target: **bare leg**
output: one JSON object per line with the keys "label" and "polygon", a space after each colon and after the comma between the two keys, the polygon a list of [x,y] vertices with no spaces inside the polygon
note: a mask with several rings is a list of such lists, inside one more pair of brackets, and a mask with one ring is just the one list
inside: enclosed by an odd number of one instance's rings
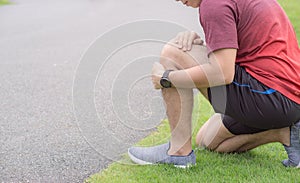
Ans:
{"label": "bare leg", "polygon": [[188,90],[186,89],[177,90],[172,88],[173,89],[163,89],[162,93],[166,104],[167,114],[169,121],[171,132],[171,147],[169,151],[169,155],[187,155],[192,151],[191,142],[191,133],[192,129],[191,124],[191,120],[193,105],[193,93],[191,89]]}
{"label": "bare leg", "polygon": [[221,152],[244,152],[252,149],[264,144],[275,142],[279,142],[286,145],[290,145],[290,132],[288,127],[279,129],[275,129],[253,134],[235,135],[229,132],[223,124],[221,120],[220,114],[215,114],[212,118],[207,121],[199,131],[196,138],[196,143],[200,146],[204,146],[214,151]]}
{"label": "bare leg", "polygon": [[[226,140],[221,143],[216,150],[216,151],[223,152],[229,152],[233,149],[236,148],[235,152],[244,152],[252,149],[264,144],[275,142],[279,142],[283,144],[289,145],[289,127],[286,128],[276,129],[275,129],[262,132],[254,134],[238,135],[232,138]],[[233,147],[233,144],[237,144],[236,147]]]}
{"label": "bare leg", "polygon": [[[182,89],[170,88],[168,89],[163,89],[162,92],[163,96],[166,106],[167,116],[169,121],[171,133],[171,146],[169,151],[169,155],[187,155],[192,151],[191,140],[192,125],[191,120],[192,120],[193,100],[193,93],[192,89]],[[166,45],[162,51],[161,64],[167,69],[177,70],[189,68],[200,64],[195,59],[205,62],[207,61],[206,51],[206,47],[195,46],[191,52],[184,52],[179,49],[169,45]]]}

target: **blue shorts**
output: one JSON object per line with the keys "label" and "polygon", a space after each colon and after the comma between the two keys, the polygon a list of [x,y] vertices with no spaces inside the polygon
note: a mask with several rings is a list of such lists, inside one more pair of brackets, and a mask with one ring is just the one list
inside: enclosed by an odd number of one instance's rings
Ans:
{"label": "blue shorts", "polygon": [[223,114],[223,122],[226,128],[232,133],[236,135],[243,134],[252,134],[271,129],[276,129],[285,127],[289,127],[300,120],[300,105],[289,99],[277,91],[267,87],[254,78],[238,65],[235,66],[235,74],[233,83],[225,86],[212,87],[208,89],[208,95],[210,102],[214,108],[215,112]]}

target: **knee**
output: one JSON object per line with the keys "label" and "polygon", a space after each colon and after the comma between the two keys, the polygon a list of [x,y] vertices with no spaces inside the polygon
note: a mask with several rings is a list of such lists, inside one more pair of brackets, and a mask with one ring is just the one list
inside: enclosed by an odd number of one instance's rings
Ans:
{"label": "knee", "polygon": [[196,136],[196,143],[197,147],[203,148],[207,149],[211,151],[216,151],[217,147],[218,147],[219,143],[214,142],[214,141],[211,137],[209,133],[206,128],[201,128]]}
{"label": "knee", "polygon": [[160,63],[167,68],[178,69],[180,64],[179,64],[182,53],[182,51],[174,46],[170,45],[171,44],[166,44],[163,48],[161,52],[161,56]]}
{"label": "knee", "polygon": [[208,148],[209,144],[205,141],[205,136],[206,126],[204,125],[205,126],[201,127],[196,136],[196,144],[199,148],[200,147]]}
{"label": "knee", "polygon": [[196,136],[196,146],[199,147],[203,147],[203,142],[202,133],[201,135],[200,130]]}
{"label": "knee", "polygon": [[224,130],[224,126],[222,122],[221,117],[219,114],[215,114],[201,127],[197,135],[196,136],[196,144],[200,147],[204,147],[211,150],[215,151],[218,146],[226,139],[231,137],[231,135],[226,133],[226,130]]}

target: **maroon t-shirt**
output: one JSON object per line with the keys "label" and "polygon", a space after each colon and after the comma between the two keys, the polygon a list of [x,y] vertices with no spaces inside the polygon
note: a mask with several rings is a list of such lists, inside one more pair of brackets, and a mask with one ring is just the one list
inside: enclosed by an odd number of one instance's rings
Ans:
{"label": "maroon t-shirt", "polygon": [[285,13],[276,0],[202,0],[199,10],[200,14],[200,21],[205,33],[207,47],[210,53],[216,50],[226,48],[233,48],[237,49],[237,54],[236,63],[244,67],[249,74],[267,86],[276,90],[300,105],[300,51],[295,32]]}

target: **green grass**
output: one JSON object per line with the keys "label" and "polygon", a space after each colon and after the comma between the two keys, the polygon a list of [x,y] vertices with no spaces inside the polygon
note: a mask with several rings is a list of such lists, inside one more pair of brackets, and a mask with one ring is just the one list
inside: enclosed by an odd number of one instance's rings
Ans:
{"label": "green grass", "polygon": [[298,41],[299,43],[300,37],[300,20],[299,22],[300,16],[300,7],[299,0],[279,0],[280,3],[287,13],[289,17],[289,18],[293,24],[295,30],[296,30]]}
{"label": "green grass", "polygon": [[11,3],[7,0],[0,0],[0,7],[2,5],[9,4]]}
{"label": "green grass", "polygon": [[[153,182],[184,182],[197,183],[201,182],[218,183],[222,182],[273,183],[281,182],[300,183],[300,171],[292,168],[284,168],[281,164],[281,160],[286,159],[286,154],[281,144],[277,143],[273,143],[259,147],[246,153],[240,154],[220,154],[201,149],[196,149],[197,165],[187,170],[178,169],[168,165],[144,166],[134,165],[126,154],[119,162],[112,163],[108,168],[97,174],[91,176],[86,182],[94,183],[133,182],[145,182],[149,183]],[[193,116],[193,137],[195,135],[200,126],[214,113],[207,101],[199,95],[196,98],[194,114],[200,114],[200,116]],[[299,0],[280,0],[280,2],[290,18],[294,26],[298,36],[298,41],[300,34],[300,7]],[[167,121],[163,121],[156,131],[146,138],[140,141],[138,145],[145,145],[150,146],[168,141],[169,135],[169,127]]]}
{"label": "green grass", "polygon": [[[265,145],[243,154],[220,154],[201,149],[196,149],[197,165],[187,170],[178,169],[168,165],[146,166],[134,165],[126,154],[119,162],[113,163],[105,170],[90,177],[86,182],[94,183],[131,182],[145,182],[149,183],[154,182],[207,182],[211,183],[218,182],[256,182],[265,183],[286,182],[299,182],[299,170],[289,168],[285,168],[281,165],[281,161],[287,157],[281,143]],[[208,103],[201,95],[196,96],[195,109],[193,110],[200,112],[200,116],[194,116],[193,121],[194,128],[193,137],[197,133],[197,129],[213,114],[213,111]],[[139,145],[147,145],[149,146],[166,142],[169,137],[169,129],[167,121],[163,121],[156,131],[154,132],[148,137],[139,142]]]}

